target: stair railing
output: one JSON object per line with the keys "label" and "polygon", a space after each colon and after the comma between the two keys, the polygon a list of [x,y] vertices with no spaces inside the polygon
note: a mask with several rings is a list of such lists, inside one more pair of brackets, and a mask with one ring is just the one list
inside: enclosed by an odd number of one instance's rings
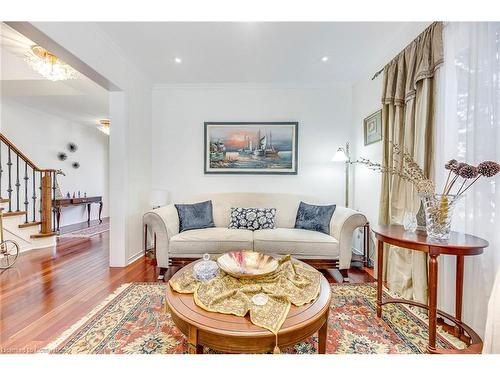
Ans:
{"label": "stair railing", "polygon": [[[42,169],[37,166],[7,138],[0,132],[0,199],[3,203],[8,198],[8,210],[3,214],[6,216],[17,214],[24,215],[24,222],[26,225],[40,223],[41,227],[40,234],[49,234],[55,231],[55,209],[52,203],[55,199],[56,185],[56,175],[62,171],[51,169]],[[7,160],[6,165],[6,171],[4,171],[4,160]],[[7,173],[6,177],[3,172]]]}

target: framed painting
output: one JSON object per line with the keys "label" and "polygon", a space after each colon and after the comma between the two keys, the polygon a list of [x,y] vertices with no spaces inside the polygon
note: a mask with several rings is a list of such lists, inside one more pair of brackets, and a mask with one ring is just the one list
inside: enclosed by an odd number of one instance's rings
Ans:
{"label": "framed painting", "polygon": [[298,166],[298,122],[205,122],[204,127],[204,174],[297,174]]}
{"label": "framed painting", "polygon": [[382,139],[382,109],[370,115],[364,119],[364,142],[365,146],[379,141]]}

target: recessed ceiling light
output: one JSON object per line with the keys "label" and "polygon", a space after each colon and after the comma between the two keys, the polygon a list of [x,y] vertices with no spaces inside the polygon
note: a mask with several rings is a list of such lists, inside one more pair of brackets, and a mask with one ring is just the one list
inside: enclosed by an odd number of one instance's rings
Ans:
{"label": "recessed ceiling light", "polygon": [[176,62],[174,63],[180,64],[182,61],[182,59],[178,57],[175,57],[174,61]]}
{"label": "recessed ceiling light", "polygon": [[328,56],[323,56],[321,59],[322,62],[325,62],[329,60]]}

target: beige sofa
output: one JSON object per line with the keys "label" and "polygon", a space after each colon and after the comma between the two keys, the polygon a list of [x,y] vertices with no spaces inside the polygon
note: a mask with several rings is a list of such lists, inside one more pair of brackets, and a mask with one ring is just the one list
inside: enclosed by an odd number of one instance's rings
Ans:
{"label": "beige sofa", "polygon": [[[158,267],[165,269],[171,265],[189,258],[200,258],[203,253],[218,254],[233,250],[249,249],[266,253],[289,254],[299,259],[304,259],[319,267],[347,270],[351,264],[353,231],[357,228],[367,224],[367,219],[363,214],[348,208],[337,206],[330,222],[330,235],[318,232],[294,228],[297,211],[300,201],[313,204],[325,203],[312,198],[290,194],[272,193],[214,193],[195,197],[187,203],[191,203],[212,200],[215,228],[192,230],[179,233],[179,221],[177,211],[173,204],[147,212],[144,216],[144,222],[156,236],[156,255]],[[252,231],[244,229],[228,229],[231,207],[244,207],[277,208],[276,229],[269,229]]]}

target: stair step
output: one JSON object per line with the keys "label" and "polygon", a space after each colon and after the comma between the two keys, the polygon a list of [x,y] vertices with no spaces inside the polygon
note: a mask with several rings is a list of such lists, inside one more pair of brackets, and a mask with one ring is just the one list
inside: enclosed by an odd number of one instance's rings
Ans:
{"label": "stair step", "polygon": [[24,211],[13,211],[4,213],[3,214],[4,217],[21,216],[25,215],[28,212]]}
{"label": "stair step", "polygon": [[20,224],[17,226],[20,228],[24,228],[34,226],[41,225],[41,222],[39,221],[34,221],[36,222],[31,222]]}
{"label": "stair step", "polygon": [[37,238],[44,238],[53,236],[57,235],[57,232],[52,232],[48,233],[40,233],[31,235],[30,238],[36,239]]}
{"label": "stair step", "polygon": [[10,200],[7,198],[0,198],[0,203],[8,203]]}

